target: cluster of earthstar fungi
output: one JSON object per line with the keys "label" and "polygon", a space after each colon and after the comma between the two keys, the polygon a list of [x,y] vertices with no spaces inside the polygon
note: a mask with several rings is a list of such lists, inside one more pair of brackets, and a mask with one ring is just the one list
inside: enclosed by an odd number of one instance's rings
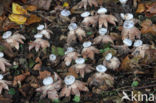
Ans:
{"label": "cluster of earthstar fungi", "polygon": [[[95,59],[95,55],[100,53],[96,46],[97,44],[101,44],[110,43],[114,44],[114,40],[108,33],[108,29],[109,23],[115,25],[118,21],[116,17],[112,15],[107,14],[107,9],[103,7],[100,7],[95,15],[91,15],[90,11],[86,11],[80,15],[83,19],[82,24],[86,27],[90,26],[94,27],[98,25],[99,29],[98,34],[100,35],[93,39],[93,43],[90,41],[85,41],[82,45],[83,49],[79,53],[70,45],[77,42],[82,42],[85,37],[86,37],[86,33],[81,26],[78,26],[75,22],[71,22],[68,27],[69,31],[67,35],[67,43],[68,47],[65,53],[64,59],[64,63],[67,67],[71,66],[70,69],[79,74],[81,78],[85,78],[85,74],[90,73],[96,70],[96,72],[89,78],[87,83],[83,82],[79,80],[73,75],[68,75],[62,80],[58,74],[54,72],[54,76],[49,76],[43,79],[43,86],[36,89],[36,91],[42,93],[41,97],[49,96],[47,97],[52,100],[57,100],[61,97],[68,97],[74,95],[80,98],[80,91],[88,92],[89,90],[87,86],[88,85],[91,87],[93,92],[98,93],[102,90],[106,90],[112,87],[114,83],[114,77],[106,73],[107,68],[115,71],[119,68],[120,64],[120,60],[116,56],[109,52],[105,57],[102,64],[100,64],[93,68],[90,64],[85,64],[85,59],[89,59],[93,60]],[[124,45],[114,46],[114,48],[121,48],[126,51],[130,49],[129,47],[133,46],[135,50],[132,53],[132,55],[139,55],[143,58],[145,55],[145,51],[151,47],[147,44],[143,44],[141,37],[141,33],[137,27],[135,27],[135,19],[133,18],[133,14],[129,13],[125,14],[121,13],[120,15],[124,22],[123,24],[123,28],[121,32],[122,39]],[[34,35],[35,40],[30,42],[29,43],[29,50],[35,49],[37,53],[41,49],[43,50],[51,46],[48,40],[53,32],[49,30],[47,25],[40,24],[37,28],[38,33]],[[23,40],[27,39],[23,35],[18,32],[13,33],[10,31],[6,31],[8,32],[3,33],[2,39],[13,48],[19,49],[19,43],[24,44]],[[79,8],[85,7],[83,8],[86,10],[88,5],[98,7],[98,4],[96,0],[80,0],[82,1],[78,4]],[[8,60],[4,59],[4,53],[0,51],[0,69],[4,72],[6,71],[6,67],[11,65]],[[0,74],[0,95],[3,88],[8,90],[8,85],[11,85],[11,81],[2,80],[4,75]],[[64,9],[60,12],[59,18],[60,17],[64,23],[64,21],[69,20],[69,16],[72,13],[68,10]],[[53,54],[50,54],[49,57],[50,62],[54,63],[57,62],[57,56]],[[127,0],[119,0],[123,6],[126,4]],[[75,64],[71,63],[75,60]]]}

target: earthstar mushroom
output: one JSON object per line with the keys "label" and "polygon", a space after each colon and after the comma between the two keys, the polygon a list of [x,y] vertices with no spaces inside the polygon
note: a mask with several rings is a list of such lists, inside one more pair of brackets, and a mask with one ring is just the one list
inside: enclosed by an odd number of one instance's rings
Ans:
{"label": "earthstar mushroom", "polygon": [[104,61],[103,62],[104,65],[108,68],[114,70],[118,69],[121,63],[120,62],[118,58],[114,56],[113,57],[111,53],[108,53],[105,57]]}
{"label": "earthstar mushroom", "polygon": [[37,34],[33,37],[37,38],[33,41],[31,42],[29,42],[29,50],[33,49],[34,47],[37,53],[41,47],[43,51],[43,49],[45,49],[50,46],[50,43],[46,40],[42,39],[43,35],[41,34]]}
{"label": "earthstar mushroom", "polygon": [[4,73],[6,70],[6,66],[10,66],[12,65],[8,62],[9,61],[4,58],[4,53],[2,52],[0,52],[0,68]]}
{"label": "earthstar mushroom", "polygon": [[76,23],[71,23],[68,27],[68,28],[70,31],[68,33],[67,39],[67,43],[70,44],[73,42],[76,42],[76,38],[78,38],[80,42],[81,40],[82,42],[83,37],[86,37],[86,34],[84,30],[80,27],[78,27]]}
{"label": "earthstar mushroom", "polygon": [[106,27],[107,28],[108,27],[108,23],[115,25],[116,25],[117,20],[118,21],[116,17],[115,16],[106,14],[107,13],[107,9],[102,7],[100,9],[99,8],[97,12],[99,15],[99,20],[98,18],[99,28],[102,28],[103,24],[105,28]]}
{"label": "earthstar mushroom", "polygon": [[70,95],[74,95],[80,97],[80,91],[88,92],[90,90],[86,87],[86,83],[82,82],[78,80],[76,80],[76,78],[72,75],[67,75],[64,79],[64,83],[65,83],[63,88],[62,89],[60,93],[60,97],[64,97],[62,96],[69,97]]}
{"label": "earthstar mushroom", "polygon": [[79,8],[85,7],[83,8],[86,10],[88,5],[92,7],[93,6],[97,7],[98,6],[98,2],[95,0],[82,0],[77,4]]}
{"label": "earthstar mushroom", "polygon": [[106,73],[105,73],[107,69],[104,65],[97,65],[96,68],[97,72],[90,77],[88,79],[89,86],[93,87],[92,88],[92,91],[99,94],[100,93],[102,93],[100,92],[108,89],[108,88],[113,87],[114,81],[114,77],[113,77],[110,75]]}
{"label": "earthstar mushroom", "polygon": [[127,38],[133,41],[137,39],[140,39],[141,35],[141,33],[139,29],[135,27],[134,23],[131,19],[131,21],[124,21],[123,28],[121,33],[122,37],[122,41],[123,40]]}
{"label": "earthstar mushroom", "polygon": [[89,64],[85,64],[85,59],[83,58],[78,58],[75,60],[76,64],[70,67],[69,71],[73,71],[72,70],[76,72],[77,74],[78,72],[83,79],[85,75],[85,73],[89,73],[95,69],[90,65]]}
{"label": "earthstar mushroom", "polygon": [[22,44],[24,44],[23,40],[27,39],[26,38],[18,32],[18,31],[12,34],[12,32],[10,31],[8,31],[4,33],[3,34],[2,38],[12,47],[14,47],[18,50],[19,50],[19,46],[20,42]]}
{"label": "earthstar mushroom", "polygon": [[5,90],[9,90],[8,84],[9,85],[11,85],[13,83],[10,81],[3,80],[3,76],[4,75],[0,74],[0,94],[2,94],[2,90],[5,89]]}
{"label": "earthstar mushroom", "polygon": [[43,79],[43,84],[45,85],[36,89],[37,92],[41,92],[42,93],[41,98],[45,97],[47,95],[49,96],[47,97],[53,101],[56,100],[60,99],[59,98],[58,92],[61,88],[61,85],[62,81],[58,75],[59,74],[54,73],[54,78],[53,78],[50,76]]}
{"label": "earthstar mushroom", "polygon": [[109,42],[113,44],[114,44],[112,37],[108,35],[104,35],[107,33],[107,29],[105,28],[101,28],[100,27],[99,32],[100,35],[95,38],[93,44],[105,43],[109,43]]}
{"label": "earthstar mushroom", "polygon": [[94,60],[94,55],[99,53],[99,50],[93,46],[90,45],[93,44],[89,41],[85,42],[84,41],[83,46],[85,48],[83,48],[81,53],[84,59],[85,58],[89,58],[93,60]]}
{"label": "earthstar mushroom", "polygon": [[44,25],[40,25],[37,27],[38,28],[36,29],[40,31],[38,33],[42,34],[44,36],[48,39],[50,39],[50,34],[54,33],[52,31],[48,29],[47,24]]}
{"label": "earthstar mushroom", "polygon": [[69,66],[71,64],[72,60],[76,60],[78,57],[79,56],[81,55],[73,50],[75,49],[71,47],[68,47],[66,52],[65,53],[64,59],[66,67],[67,66]]}

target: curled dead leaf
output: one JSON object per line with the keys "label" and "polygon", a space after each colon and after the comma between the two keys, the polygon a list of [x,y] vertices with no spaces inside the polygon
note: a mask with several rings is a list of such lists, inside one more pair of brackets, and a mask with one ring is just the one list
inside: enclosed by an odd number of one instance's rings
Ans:
{"label": "curled dead leaf", "polygon": [[19,25],[15,24],[17,23],[12,22],[5,16],[1,16],[0,19],[0,31],[6,31],[13,28],[16,29],[20,28],[19,27]]}
{"label": "curled dead leaf", "polygon": [[152,14],[156,14],[156,2],[151,3],[153,4],[147,6],[147,8],[146,12],[148,12]]}
{"label": "curled dead leaf", "polygon": [[42,62],[40,58],[38,56],[35,61],[37,63],[33,68],[33,70],[40,70],[41,66],[42,66]]}
{"label": "curled dead leaf", "polygon": [[40,9],[49,10],[49,9],[51,5],[52,0],[30,0],[31,4],[36,6]]}
{"label": "curled dead leaf", "polygon": [[156,24],[153,24],[151,20],[147,19],[143,21],[141,25],[142,29],[141,28],[141,33],[144,34],[150,33],[154,35],[156,35]]}
{"label": "curled dead leaf", "polygon": [[30,16],[27,20],[26,23],[26,25],[28,25],[42,21],[41,20],[41,18],[33,14],[31,15]]}
{"label": "curled dead leaf", "polygon": [[18,24],[24,24],[26,22],[27,18],[21,15],[14,14],[10,14],[12,15],[9,15],[9,19],[14,22]]}
{"label": "curled dead leaf", "polygon": [[141,2],[138,6],[137,11],[136,9],[136,13],[143,13],[145,10],[146,9],[144,4],[142,3]]}
{"label": "curled dead leaf", "polygon": [[23,7],[16,3],[12,3],[12,13],[15,14],[27,14],[28,13],[27,10],[26,11]]}
{"label": "curled dead leaf", "polygon": [[3,46],[1,47],[5,49],[3,51],[7,56],[11,57],[14,57],[15,55],[15,54],[12,49],[11,47],[7,42],[3,41],[0,43],[0,45]]}
{"label": "curled dead leaf", "polygon": [[26,8],[26,10],[31,11],[36,11],[37,9],[37,7],[33,5],[27,5]]}
{"label": "curled dead leaf", "polygon": [[30,76],[30,72],[26,72],[26,73],[21,74],[14,77],[13,84],[13,86],[17,86],[16,85],[21,83],[29,74]]}
{"label": "curled dead leaf", "polygon": [[128,54],[123,60],[121,64],[121,65],[120,69],[124,71],[134,71],[138,66],[139,68],[138,62],[139,64],[139,60],[142,59],[140,57],[136,57],[130,58]]}
{"label": "curled dead leaf", "polygon": [[39,83],[37,78],[34,76],[28,76],[26,80],[26,82],[28,82],[29,83],[31,87],[36,88],[40,87],[39,86]]}
{"label": "curled dead leaf", "polygon": [[121,67],[119,67],[123,70],[127,70],[125,69],[129,68],[130,59],[127,55],[123,60],[121,64]]}
{"label": "curled dead leaf", "polygon": [[72,69],[74,68],[69,68],[69,70],[67,71],[70,71],[65,74],[68,75],[72,75],[76,78],[78,78],[78,74]]}
{"label": "curled dead leaf", "polygon": [[51,73],[49,71],[45,70],[46,71],[40,71],[39,74],[41,74],[37,77],[40,79],[44,79],[46,77],[51,76]]}

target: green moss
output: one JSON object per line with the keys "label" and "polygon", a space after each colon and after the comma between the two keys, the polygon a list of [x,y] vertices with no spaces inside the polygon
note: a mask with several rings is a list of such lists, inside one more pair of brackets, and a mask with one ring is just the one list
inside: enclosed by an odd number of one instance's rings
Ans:
{"label": "green moss", "polygon": [[15,89],[14,88],[10,88],[8,92],[8,94],[13,95],[17,94],[16,93]]}
{"label": "green moss", "polygon": [[60,56],[64,56],[64,48],[58,47],[53,46],[52,49],[52,54],[59,55]]}
{"label": "green moss", "polygon": [[139,82],[137,81],[133,81],[131,85],[133,87],[137,87],[139,84]]}
{"label": "green moss", "polygon": [[51,102],[54,103],[59,103],[61,101],[59,99],[55,99]]}
{"label": "green moss", "polygon": [[80,97],[78,96],[74,96],[73,101],[77,103],[80,102]]}

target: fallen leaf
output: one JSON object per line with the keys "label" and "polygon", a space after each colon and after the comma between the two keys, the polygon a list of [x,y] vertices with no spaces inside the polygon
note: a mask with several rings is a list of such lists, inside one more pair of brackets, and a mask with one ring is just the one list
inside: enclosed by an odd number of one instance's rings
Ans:
{"label": "fallen leaf", "polygon": [[3,51],[7,56],[11,57],[14,57],[14,53],[11,47],[7,42],[3,41],[0,42],[1,48],[2,48],[4,49],[0,51]]}
{"label": "fallen leaf", "polygon": [[9,15],[9,19],[14,22],[18,24],[24,24],[26,22],[27,18],[21,15],[14,14],[10,14],[12,15]]}
{"label": "fallen leaf", "polygon": [[33,5],[27,5],[26,8],[26,10],[31,11],[36,11],[37,9],[37,7]]}
{"label": "fallen leaf", "polygon": [[51,73],[50,72],[45,70],[46,71],[40,71],[39,74],[41,74],[37,77],[40,79],[44,79],[46,77],[51,75]]}
{"label": "fallen leaf", "polygon": [[147,12],[148,12],[152,14],[156,14],[156,2],[153,3],[147,7],[146,13]]}
{"label": "fallen leaf", "polygon": [[49,10],[49,9],[51,5],[52,0],[30,0],[30,2],[31,4],[36,6],[40,9]]}
{"label": "fallen leaf", "polygon": [[28,97],[28,93],[30,92],[30,85],[29,84],[25,84],[20,87],[22,88],[18,88],[19,91],[24,97]]}
{"label": "fallen leaf", "polygon": [[19,25],[14,22],[12,22],[7,18],[3,23],[1,29],[0,27],[0,31],[6,31],[10,29],[19,29],[21,27]]}
{"label": "fallen leaf", "polygon": [[150,29],[149,29],[152,24],[152,21],[148,19],[147,19],[145,20],[141,23],[142,28],[141,31],[142,35],[143,34],[149,33],[150,31]]}
{"label": "fallen leaf", "polygon": [[121,65],[120,69],[124,71],[134,71],[135,68],[139,67],[139,63],[138,65],[140,59],[142,59],[140,57],[136,57],[130,58],[129,55],[125,57],[122,62]]}
{"label": "fallen leaf", "polygon": [[126,56],[123,60],[121,64],[121,67],[120,68],[125,71],[126,69],[130,68],[129,63],[130,65],[130,60],[129,56]]}
{"label": "fallen leaf", "polygon": [[12,1],[13,0],[0,0],[0,16],[1,16],[6,13],[8,13],[6,11],[8,10],[10,5]]}
{"label": "fallen leaf", "polygon": [[150,33],[154,35],[156,35],[156,24],[153,24],[151,20],[148,19],[144,20],[141,24],[142,30],[141,28],[141,33],[144,34]]}
{"label": "fallen leaf", "polygon": [[5,16],[0,16],[0,31],[6,31],[13,28],[16,29],[20,28],[19,27],[19,25],[15,24],[17,23],[12,22]]}
{"label": "fallen leaf", "polygon": [[28,82],[29,83],[31,87],[36,88],[40,87],[39,86],[38,78],[35,78],[37,77],[30,75],[32,76],[27,77],[26,82]]}
{"label": "fallen leaf", "polygon": [[114,32],[110,32],[110,36],[111,36],[113,40],[121,40],[121,35],[119,35],[119,34]]}
{"label": "fallen leaf", "polygon": [[15,85],[16,87],[17,83],[21,83],[29,74],[30,76],[30,72],[25,72],[27,73],[24,73],[14,77],[13,84],[14,87]]}
{"label": "fallen leaf", "polygon": [[16,3],[12,3],[12,13],[15,14],[27,14],[28,13],[27,10],[26,11],[23,7]]}
{"label": "fallen leaf", "polygon": [[78,78],[78,74],[72,69],[74,68],[69,68],[68,72],[64,75],[72,75],[76,78]]}
{"label": "fallen leaf", "polygon": [[64,2],[63,7],[69,7],[69,3],[68,2]]}
{"label": "fallen leaf", "polygon": [[143,64],[147,64],[154,63],[156,62],[156,57],[155,59],[156,53],[156,49],[150,49],[146,51],[146,55],[144,59],[143,59],[141,63]]}
{"label": "fallen leaf", "polygon": [[42,66],[42,62],[40,58],[38,56],[35,61],[37,63],[33,68],[33,70],[40,70],[41,66]]}
{"label": "fallen leaf", "polygon": [[13,102],[11,98],[8,98],[0,97],[0,103],[9,103]]}
{"label": "fallen leaf", "polygon": [[145,6],[142,2],[141,4],[139,4],[137,9],[136,12],[137,13],[141,13],[145,11]]}
{"label": "fallen leaf", "polygon": [[20,0],[24,3],[26,3],[28,1],[26,0]]}
{"label": "fallen leaf", "polygon": [[26,24],[27,25],[28,25],[42,21],[41,20],[41,18],[33,14],[27,19]]}

